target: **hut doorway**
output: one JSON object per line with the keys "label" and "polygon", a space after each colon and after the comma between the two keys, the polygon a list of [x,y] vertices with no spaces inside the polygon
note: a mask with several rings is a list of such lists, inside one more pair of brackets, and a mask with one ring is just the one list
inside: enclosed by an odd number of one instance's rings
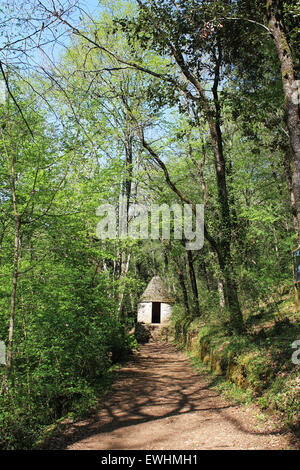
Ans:
{"label": "hut doorway", "polygon": [[138,306],[137,322],[140,323],[159,325],[166,325],[170,320],[172,312],[172,304],[176,301],[170,294],[159,276],[154,276],[149,283],[141,297]]}
{"label": "hut doorway", "polygon": [[152,323],[161,323],[161,303],[159,302],[152,302]]}

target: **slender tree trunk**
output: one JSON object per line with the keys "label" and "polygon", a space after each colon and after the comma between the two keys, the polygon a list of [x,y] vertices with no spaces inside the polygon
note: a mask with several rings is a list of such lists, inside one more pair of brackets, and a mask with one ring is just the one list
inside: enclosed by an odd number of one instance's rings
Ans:
{"label": "slender tree trunk", "polygon": [[18,211],[16,195],[15,176],[15,154],[13,150],[13,154],[11,164],[11,182],[12,200],[14,213],[15,223],[14,250],[13,273],[12,284],[12,288],[10,302],[10,317],[8,337],[8,344],[6,360],[6,364],[8,372],[11,370],[12,362],[13,336],[14,338],[14,323],[16,302],[16,298],[18,279],[19,250],[20,242],[21,220]]}
{"label": "slender tree trunk", "polygon": [[224,288],[223,281],[220,279],[219,278],[217,282],[218,284],[219,302],[221,309],[224,309],[225,305]]}
{"label": "slender tree trunk", "polygon": [[222,59],[222,48],[218,41],[215,51],[215,58],[214,81],[212,89],[213,99],[211,102],[207,99],[206,93],[200,82],[187,70],[182,54],[178,50],[174,55],[177,62],[185,76],[196,88],[200,95],[199,104],[203,106],[204,114],[209,126],[214,156],[215,167],[221,223],[220,229],[221,235],[220,241],[216,245],[215,241],[209,240],[212,249],[217,252],[219,264],[224,278],[224,292],[226,305],[230,313],[230,320],[232,329],[238,333],[242,333],[244,329],[243,319],[238,297],[237,284],[234,279],[234,273],[231,254],[231,249],[232,227],[228,191],[226,179],[226,163],[223,148],[223,141],[221,127],[221,110],[219,100],[218,90],[220,79],[220,70]]}
{"label": "slender tree trunk", "polygon": [[[133,137],[130,132],[125,135],[125,140],[124,144],[126,161],[125,162],[125,172],[123,188],[122,192],[125,197],[125,201],[126,207],[123,207],[122,212],[122,216],[127,219],[120,222],[123,224],[126,222],[126,231],[128,227],[130,198],[132,186],[132,176],[133,170],[132,166],[133,160],[133,154],[132,149],[133,141]],[[124,320],[123,309],[123,304],[125,289],[123,282],[128,274],[129,266],[130,262],[131,252],[129,251],[126,258],[126,250],[121,252],[120,259],[120,272],[119,303],[118,308],[119,318]]]}
{"label": "slender tree trunk", "polygon": [[280,265],[280,257],[279,253],[278,242],[277,238],[276,229],[274,225],[273,224],[273,229],[274,243],[275,253],[278,265],[279,267]]}
{"label": "slender tree trunk", "polygon": [[130,200],[132,187],[133,164],[133,136],[130,134],[126,136],[125,140],[125,144],[126,166],[125,170],[124,187],[124,193],[126,197],[127,205],[126,211],[127,215],[127,223],[128,221],[128,216]]}
{"label": "slender tree trunk", "polygon": [[179,282],[183,296],[184,305],[185,311],[186,316],[189,317],[190,315],[190,311],[188,298],[188,294],[185,281],[184,276],[182,269],[178,268],[177,269],[177,273]]}
{"label": "slender tree trunk", "polygon": [[[215,160],[215,164],[218,193],[218,200],[220,208],[220,220],[221,218],[220,231],[221,235],[220,240],[212,238],[209,234],[204,223],[204,235],[210,244],[213,251],[217,254],[219,263],[224,279],[225,304],[230,312],[230,319],[233,330],[240,335],[244,330],[243,318],[240,307],[237,290],[237,285],[234,279],[233,269],[231,255],[231,222],[228,195],[226,183],[226,168],[222,142],[221,124],[220,109],[217,90],[219,79],[219,63],[216,67],[216,76],[213,89],[214,101],[214,109],[207,98],[204,89],[198,81],[186,68],[183,57],[180,51],[173,51],[175,59],[186,77],[197,89],[200,94],[199,104],[203,106],[205,116],[209,126]],[[124,102],[126,109],[130,112],[133,119],[136,123],[139,136],[143,146],[157,162],[163,170],[166,182],[175,193],[185,202],[190,203],[195,214],[196,209],[195,205],[178,189],[171,179],[167,167],[152,147],[145,141],[143,129],[136,120],[127,103]],[[231,288],[235,292],[230,292]]]}
{"label": "slender tree trunk", "polygon": [[224,282],[224,289],[225,303],[230,313],[230,321],[232,329],[239,334],[244,331],[244,327],[242,314],[238,297],[237,284],[234,278],[234,274],[231,251],[232,227],[228,190],[226,180],[226,164],[223,149],[223,143],[221,127],[221,114],[218,94],[219,74],[219,62],[221,59],[221,51],[216,61],[215,80],[213,88],[215,119],[212,119],[208,114],[208,118],[215,158],[215,164],[221,219],[221,229],[222,235],[218,255],[219,264],[222,271]]}
{"label": "slender tree trunk", "polygon": [[293,227],[296,234],[298,233],[298,225],[297,212],[295,195],[293,185],[293,179],[291,165],[291,161],[290,148],[286,149],[284,149],[285,154],[284,163],[284,171],[288,190],[290,202],[291,211],[292,215]]}
{"label": "slender tree trunk", "polygon": [[207,290],[209,293],[211,290],[211,281],[207,270],[205,261],[202,261],[200,267],[200,271],[199,275],[201,276],[203,273],[205,281]]}
{"label": "slender tree trunk", "polygon": [[6,361],[7,369],[10,370],[12,363],[12,353],[14,330],[14,321],[15,313],[16,297],[18,278],[18,268],[19,254],[20,232],[20,224],[18,221],[16,224],[14,242],[14,255],[13,272],[12,287],[10,303],[10,317],[9,328],[8,341],[7,356]]}
{"label": "slender tree trunk", "polygon": [[200,315],[199,299],[198,292],[197,284],[194,267],[193,262],[192,254],[190,250],[187,250],[187,254],[188,266],[190,278],[193,297],[193,303],[194,315],[192,316],[196,316],[199,317]]}
{"label": "slender tree trunk", "polygon": [[234,271],[232,267],[232,263],[231,256],[230,252],[222,251],[218,255],[219,264],[222,272],[223,278],[225,304],[228,309],[230,317],[230,323],[232,331],[240,334],[244,332],[244,325],[237,292],[238,292],[236,279],[234,277]]}
{"label": "slender tree trunk", "polygon": [[267,0],[266,4],[269,25],[268,23],[269,30],[272,36],[275,47],[277,51],[281,67],[281,72],[285,102],[284,102],[286,122],[290,140],[291,147],[293,154],[293,167],[292,171],[293,177],[293,185],[295,200],[295,204],[297,215],[297,231],[298,243],[300,243],[300,233],[299,229],[300,225],[300,126],[299,103],[299,97],[297,97],[295,70],[292,54],[284,28],[282,10],[282,1],[278,0]]}
{"label": "slender tree trunk", "polygon": [[122,258],[121,275],[120,280],[121,284],[119,294],[119,303],[118,308],[119,318],[124,320],[123,309],[123,303],[125,290],[125,286],[122,283],[126,277],[128,273],[131,255],[130,251],[125,262],[125,253],[122,253]]}
{"label": "slender tree trunk", "polygon": [[[232,328],[235,332],[239,334],[243,333],[244,329],[243,319],[240,307],[237,291],[237,284],[234,278],[230,248],[230,242],[226,236],[226,227],[224,227],[225,233],[222,233],[222,241],[217,241],[210,236],[204,223],[204,235],[210,244],[211,248],[217,255],[218,261],[224,280],[224,291],[226,306],[230,313],[230,320]],[[162,169],[163,169],[166,181],[172,190],[180,197],[182,201],[191,204],[192,208],[195,214],[196,209],[194,204],[181,192],[171,180],[167,169],[164,163],[150,145],[145,141],[143,133],[142,131],[140,137],[143,146],[144,146],[155,159]],[[225,218],[226,225],[228,230],[228,223]],[[227,236],[231,233],[227,231]]]}

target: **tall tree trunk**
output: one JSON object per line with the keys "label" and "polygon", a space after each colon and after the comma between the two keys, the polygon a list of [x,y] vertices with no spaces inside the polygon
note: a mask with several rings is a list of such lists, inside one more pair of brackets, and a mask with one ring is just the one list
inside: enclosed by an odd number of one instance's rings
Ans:
{"label": "tall tree trunk", "polygon": [[187,254],[188,266],[190,278],[193,297],[193,310],[194,308],[193,316],[199,317],[200,315],[199,299],[198,292],[197,284],[194,267],[192,254],[190,250],[187,250]]}
{"label": "tall tree trunk", "polygon": [[217,280],[218,285],[219,301],[219,302],[221,309],[224,309],[225,305],[224,288],[223,281],[220,279]]}
{"label": "tall tree trunk", "polygon": [[10,302],[10,320],[9,325],[8,344],[6,362],[8,372],[11,368],[12,364],[12,353],[14,330],[14,321],[15,313],[16,297],[18,278],[18,270],[19,254],[20,232],[20,225],[19,221],[16,221],[15,233],[14,242],[14,256],[13,271],[12,288]]}
{"label": "tall tree trunk", "polygon": [[[133,137],[129,130],[125,135],[124,148],[125,146],[125,172],[122,192],[123,199],[125,196],[125,205],[124,203],[124,199],[122,200],[123,208],[121,209],[123,220],[119,221],[122,225],[122,229],[124,229],[124,222],[126,223],[126,232],[128,228],[129,214],[129,210],[130,200],[132,185],[132,177],[133,169],[132,165],[133,161],[133,153],[132,149],[133,143]],[[125,320],[123,313],[123,303],[125,290],[124,281],[128,273],[129,267],[130,262],[131,252],[129,251],[126,258],[126,250],[124,249],[120,255],[120,277],[119,298],[118,313],[120,319]]]}
{"label": "tall tree trunk", "polygon": [[125,169],[124,188],[124,193],[126,198],[127,204],[127,212],[126,210],[127,216],[127,220],[128,218],[129,206],[132,187],[133,164],[133,136],[129,133],[125,138],[125,147],[126,165]]}
{"label": "tall tree trunk", "polygon": [[12,154],[11,167],[11,182],[12,200],[14,213],[15,223],[14,250],[13,274],[12,281],[12,286],[10,302],[10,316],[8,338],[8,343],[6,359],[6,364],[8,373],[11,370],[12,362],[13,336],[14,338],[14,323],[16,302],[16,298],[18,279],[19,251],[20,242],[21,220],[18,211],[16,195],[15,176],[15,153],[13,150]]}
{"label": "tall tree trunk", "polygon": [[292,215],[293,227],[296,234],[298,233],[298,223],[296,203],[295,195],[293,185],[293,178],[291,166],[291,159],[292,159],[290,146],[287,148],[283,148],[284,154],[285,155],[284,162],[284,171],[288,190],[290,202],[291,211]]}
{"label": "tall tree trunk", "polygon": [[300,243],[300,233],[299,229],[300,225],[300,126],[299,103],[299,98],[297,98],[295,68],[291,50],[288,41],[283,22],[282,5],[283,2],[279,0],[267,0],[266,4],[268,19],[268,27],[273,39],[274,44],[277,51],[280,62],[283,87],[285,101],[284,105],[285,109],[285,115],[293,157],[293,167],[292,171],[293,177],[293,186],[295,198],[295,204],[297,215],[297,233],[298,243]]}
{"label": "tall tree trunk", "polygon": [[[224,291],[226,306],[230,314],[230,319],[232,330],[239,334],[243,333],[244,329],[243,319],[240,307],[237,291],[237,284],[234,278],[234,273],[231,256],[230,247],[230,243],[227,236],[223,239],[224,233],[221,241],[217,241],[210,236],[204,223],[204,235],[210,244],[211,248],[217,255],[218,261],[224,280]],[[177,187],[170,178],[168,171],[164,163],[150,145],[145,141],[143,132],[141,132],[140,137],[142,144],[150,153],[164,171],[165,178],[167,183],[174,192],[180,197],[182,201],[190,204],[195,214],[196,212],[196,207]]]}
{"label": "tall tree trunk", "polygon": [[211,290],[211,281],[207,270],[205,261],[203,259],[200,265],[200,277],[203,272],[204,280],[205,278],[206,287],[209,293]]}
{"label": "tall tree trunk", "polygon": [[173,54],[176,61],[185,76],[195,87],[199,93],[199,107],[202,107],[207,122],[209,127],[213,150],[220,212],[220,229],[221,237],[217,242],[204,234],[210,243],[212,249],[217,253],[219,263],[224,279],[224,292],[226,305],[230,313],[230,322],[233,330],[239,334],[244,331],[243,319],[238,297],[237,284],[234,278],[234,273],[231,252],[231,247],[232,229],[228,190],[226,180],[226,163],[223,148],[223,143],[221,127],[221,111],[218,90],[220,79],[220,70],[222,59],[222,51],[220,43],[218,41],[215,51],[214,83],[212,88],[213,100],[209,100],[203,87],[199,80],[187,69],[182,53],[177,49],[173,49]]}
{"label": "tall tree trunk", "polygon": [[273,229],[274,245],[275,253],[278,265],[279,269],[280,267],[280,258],[278,245],[278,241],[277,237],[276,230],[275,226],[273,224]]}
{"label": "tall tree trunk", "polygon": [[190,315],[190,311],[188,298],[188,294],[186,286],[186,284],[183,271],[179,265],[179,263],[177,259],[176,264],[177,266],[176,271],[178,278],[180,287],[183,295],[183,299],[185,311],[186,316],[189,317]]}
{"label": "tall tree trunk", "polygon": [[218,257],[219,265],[221,269],[223,277],[224,294],[225,300],[225,304],[228,309],[230,317],[230,323],[232,331],[240,334],[244,332],[244,325],[237,292],[238,292],[236,280],[234,276],[234,271],[232,265],[231,253],[228,250],[227,254],[225,250],[218,253]]}
{"label": "tall tree trunk", "polygon": [[118,310],[119,318],[123,320],[125,320],[123,312],[123,303],[125,290],[124,281],[128,273],[130,262],[131,253],[129,251],[126,261],[125,260],[125,253],[122,253],[121,271],[120,282],[121,284],[119,290],[119,301]]}
{"label": "tall tree trunk", "polygon": [[234,278],[234,274],[231,251],[232,227],[228,190],[226,180],[226,163],[223,148],[223,141],[221,127],[221,115],[218,92],[218,88],[220,77],[221,48],[217,46],[218,55],[216,59],[215,76],[213,88],[212,87],[214,108],[213,112],[206,113],[209,125],[215,159],[215,165],[221,221],[221,239],[219,243],[218,258],[219,264],[222,271],[224,282],[224,290],[225,302],[230,314],[230,322],[232,330],[240,334],[244,331],[244,327],[242,314],[238,297],[237,284]]}
{"label": "tall tree trunk", "polygon": [[[218,199],[220,210],[220,239],[215,239],[209,235],[205,223],[204,226],[204,235],[217,255],[224,280],[225,301],[230,314],[230,320],[233,330],[239,334],[244,331],[243,319],[240,307],[237,290],[237,285],[234,279],[234,274],[231,253],[231,222],[228,193],[226,182],[226,170],[221,129],[221,124],[220,107],[218,97],[218,92],[220,61],[220,56],[216,59],[215,78],[213,88],[213,102],[209,101],[205,91],[201,84],[189,70],[186,65],[181,51],[171,46],[172,53],[176,61],[182,72],[199,93],[199,106],[203,108],[204,114],[209,126],[210,133],[214,155],[215,166],[218,194]],[[182,201],[191,204],[194,214],[196,209],[194,204],[179,190],[170,178],[167,167],[154,150],[145,140],[142,126],[138,123],[127,103],[124,101],[126,108],[131,114],[133,121],[136,122],[138,133],[143,146],[157,162],[163,170],[166,182],[175,193],[180,197]],[[232,288],[233,292],[229,292]]]}

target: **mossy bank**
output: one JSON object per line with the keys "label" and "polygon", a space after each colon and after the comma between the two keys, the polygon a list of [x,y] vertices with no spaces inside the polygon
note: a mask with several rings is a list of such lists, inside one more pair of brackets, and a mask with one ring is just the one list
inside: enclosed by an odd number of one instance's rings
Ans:
{"label": "mossy bank", "polygon": [[295,311],[294,300],[292,292],[288,291],[277,300],[275,310],[273,300],[260,306],[255,312],[250,308],[244,313],[246,332],[244,336],[235,336],[228,331],[227,323],[216,318],[209,322],[204,319],[187,319],[179,314],[174,318],[171,330],[173,340],[178,347],[184,348],[191,358],[192,362],[203,371],[210,372],[215,376],[218,388],[239,401],[257,404],[263,409],[280,415],[288,426],[292,428],[298,433],[300,428],[300,365],[297,360],[300,356],[297,352],[297,341],[300,337],[299,313]]}

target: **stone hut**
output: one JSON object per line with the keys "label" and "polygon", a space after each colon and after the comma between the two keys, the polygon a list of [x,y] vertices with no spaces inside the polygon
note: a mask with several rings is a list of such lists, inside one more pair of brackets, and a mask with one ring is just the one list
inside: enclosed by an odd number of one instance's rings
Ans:
{"label": "stone hut", "polygon": [[175,301],[166,288],[159,276],[156,276],[152,278],[142,296],[138,305],[138,312],[137,319],[138,323],[153,324],[161,324],[166,325],[170,319],[172,312],[172,305]]}

